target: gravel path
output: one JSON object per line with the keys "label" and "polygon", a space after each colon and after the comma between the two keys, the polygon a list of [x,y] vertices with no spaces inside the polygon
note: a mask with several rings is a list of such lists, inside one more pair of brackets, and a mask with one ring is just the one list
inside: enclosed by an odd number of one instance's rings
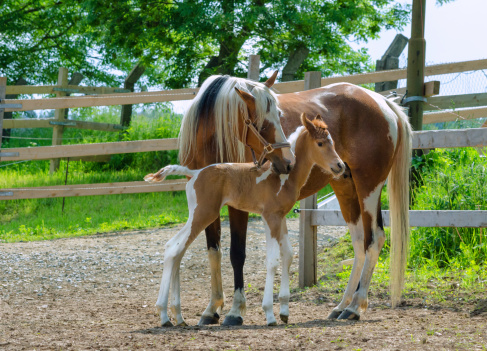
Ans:
{"label": "gravel path", "polygon": [[[181,226],[162,229],[100,235],[79,238],[27,243],[0,244],[0,350],[65,350],[176,349],[180,350],[209,349],[338,349],[423,349],[435,345],[443,349],[485,349],[486,331],[486,319],[485,314],[470,319],[464,312],[454,312],[449,310],[431,311],[416,308],[391,310],[386,308],[371,308],[360,322],[338,322],[325,320],[334,303],[317,304],[311,299],[297,299],[290,304],[292,325],[269,328],[265,326],[265,317],[260,306],[265,277],[265,240],[263,224],[260,220],[252,220],[249,225],[245,279],[247,285],[248,309],[244,326],[239,328],[211,327],[200,328],[195,326],[209,299],[209,272],[204,235],[200,235],[187,252],[182,263],[181,277],[182,309],[187,323],[193,327],[165,329],[158,327],[159,319],[154,310],[162,269],[164,244]],[[229,240],[228,223],[223,223],[222,241],[223,255],[223,280],[227,303],[223,313],[229,310],[232,296],[233,275],[229,262]],[[347,232],[343,227],[329,228],[321,227],[318,234],[319,249],[334,242]],[[298,220],[289,220],[288,225],[295,256],[291,271],[297,272],[298,232]],[[303,294],[314,294],[311,290]]]}

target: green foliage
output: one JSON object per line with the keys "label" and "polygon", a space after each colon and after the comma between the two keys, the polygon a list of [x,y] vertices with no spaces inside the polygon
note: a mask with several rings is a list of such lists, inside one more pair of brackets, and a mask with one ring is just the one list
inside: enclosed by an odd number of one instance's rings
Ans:
{"label": "green foliage", "polygon": [[305,70],[322,70],[325,75],[358,72],[371,67],[368,56],[364,50],[354,51],[348,43],[376,38],[382,28],[401,28],[408,20],[409,6],[402,6],[391,0],[330,1],[314,0],[249,1],[245,0],[231,0],[159,1],[139,0],[127,1],[77,0],[64,2],[53,0],[4,0],[0,13],[0,74],[8,76],[11,83],[23,75],[32,83],[50,84],[56,81],[57,69],[61,66],[83,73],[89,82],[104,82],[112,85],[122,83],[123,77],[114,70],[128,72],[136,62],[142,62],[146,68],[146,77],[141,84],[162,85],[172,88],[184,87],[199,82],[214,73],[237,75],[245,75],[247,70],[245,62],[248,54],[261,54],[265,68],[283,68],[296,49],[306,47],[309,51],[308,57],[296,74],[301,78]]}
{"label": "green foliage", "polygon": [[[461,148],[452,150],[435,150],[421,157],[416,157],[413,161],[414,167],[420,170],[422,186],[413,192],[413,202],[412,209],[435,210],[487,210],[487,160],[479,156],[477,150],[469,148]],[[417,266],[431,260],[436,261],[439,267],[446,267],[455,264],[465,268],[471,266],[471,262],[484,263],[487,257],[487,239],[484,230],[472,228],[419,228],[411,230],[410,265]]]}

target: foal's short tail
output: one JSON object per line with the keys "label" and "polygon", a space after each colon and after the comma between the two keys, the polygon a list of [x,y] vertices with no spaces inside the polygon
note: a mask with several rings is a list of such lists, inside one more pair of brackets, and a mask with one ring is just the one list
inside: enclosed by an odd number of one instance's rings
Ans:
{"label": "foal's short tail", "polygon": [[402,110],[400,106],[386,99],[388,105],[395,113],[398,117],[398,121],[400,137],[397,147],[395,160],[389,175],[388,189],[390,209],[391,235],[390,270],[390,281],[391,301],[393,308],[400,302],[402,290],[404,286],[404,281],[407,262],[409,235],[409,173],[412,155],[411,148],[411,129],[408,118]]}
{"label": "foal's short tail", "polygon": [[157,182],[161,182],[169,175],[182,175],[192,177],[200,170],[191,170],[187,167],[176,165],[168,165],[160,170],[154,174],[149,174],[144,177],[144,180],[151,183]]}

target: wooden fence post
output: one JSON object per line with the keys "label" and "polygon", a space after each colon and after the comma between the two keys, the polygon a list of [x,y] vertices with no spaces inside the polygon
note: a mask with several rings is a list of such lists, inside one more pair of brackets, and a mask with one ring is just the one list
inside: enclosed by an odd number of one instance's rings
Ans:
{"label": "wooden fence post", "polygon": [[249,58],[249,67],[248,71],[247,78],[255,81],[259,81],[260,69],[260,55],[250,55]]}
{"label": "wooden fence post", "polygon": [[[5,77],[0,77],[0,104],[4,103],[3,100],[4,100],[6,96],[6,92],[7,78]],[[1,153],[2,145],[3,125],[4,112],[4,108],[0,108],[0,151]],[[1,156],[0,159],[1,161]]]}
{"label": "wooden fence post", "polygon": [[[62,124],[65,120],[65,115],[66,109],[62,108],[63,109],[56,109],[53,124],[54,124],[53,128],[52,145],[62,145],[62,136],[64,131],[64,127]],[[67,88],[68,82],[68,68],[61,67],[59,68],[58,79],[57,84],[59,88]],[[59,159],[50,159],[50,175],[57,171],[59,167],[60,161]],[[56,91],[56,97],[62,97],[68,94],[64,91]]]}
{"label": "wooden fence post", "polygon": [[[315,194],[300,201],[300,208],[305,211],[300,211],[300,226],[299,249],[299,285],[301,288],[315,285],[317,282],[317,226],[311,224],[311,211],[306,211],[318,208],[317,207],[317,195]],[[321,72],[317,71],[305,73],[305,90],[317,88],[321,86]],[[312,118],[315,116],[307,116]]]}
{"label": "wooden fence post", "polygon": [[[404,49],[408,42],[408,38],[401,34],[397,34],[396,36],[384,54],[381,59],[376,61],[376,71],[390,70],[399,68],[399,57]],[[396,89],[398,84],[397,79],[396,81],[380,82],[375,83],[375,91],[377,92],[389,90]]]}
{"label": "wooden fence post", "polygon": [[[125,80],[124,85],[124,89],[129,89],[132,93],[134,90],[135,84],[139,79],[145,71],[145,67],[139,63],[131,70],[131,71]],[[127,127],[130,125],[133,105],[122,105],[121,114],[120,124],[125,127]]]}

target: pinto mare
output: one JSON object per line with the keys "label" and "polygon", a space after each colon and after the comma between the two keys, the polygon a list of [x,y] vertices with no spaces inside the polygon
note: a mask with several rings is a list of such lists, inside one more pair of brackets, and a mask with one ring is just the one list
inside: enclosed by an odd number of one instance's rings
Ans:
{"label": "pinto mare", "polygon": [[[186,167],[174,165],[167,166],[154,174],[148,174],[144,179],[150,182],[162,181],[167,175],[176,174],[191,177],[186,187],[189,212],[188,223],[165,245],[164,266],[160,290],[156,305],[160,311],[162,326],[172,326],[167,312],[170,289],[172,295],[171,306],[177,325],[186,325],[181,313],[179,268],[181,260],[187,248],[199,234],[203,230],[220,215],[220,209],[226,205],[245,211],[261,214],[266,228],[267,265],[267,273],[262,306],[266,315],[268,325],[277,325],[273,310],[273,295],[274,277],[279,264],[279,256],[282,256],[282,272],[281,287],[279,296],[281,321],[287,322],[289,315],[289,270],[293,255],[292,249],[287,233],[285,216],[292,208],[299,196],[301,187],[305,184],[313,166],[317,165],[329,173],[331,177],[338,177],[345,171],[345,165],[335,151],[332,139],[323,120],[318,116],[311,122],[302,114],[301,120],[304,127],[298,128],[292,140],[295,146],[296,164],[288,175],[278,175],[273,172],[269,163],[258,169],[252,163],[214,164],[199,170],[191,170]],[[209,314],[215,311],[204,311]]]}
{"label": "pinto mare", "polygon": [[[212,76],[205,81],[190,108],[183,118],[179,138],[179,162],[190,169],[200,169],[214,163],[229,162],[250,162],[253,158],[259,167],[265,158],[270,160],[274,171],[279,174],[288,174],[295,161],[294,156],[287,146],[286,137],[280,123],[278,105],[275,93],[270,89],[274,83],[277,75],[277,70],[264,84],[245,79],[226,76]],[[219,313],[225,304],[221,277],[220,222],[219,217],[205,229],[211,272],[212,296],[206,311],[212,311],[211,315],[203,314],[200,321],[200,325],[219,323]],[[249,213],[229,207],[229,211],[231,238],[231,261],[235,274],[236,290],[243,292],[243,266],[245,258],[245,236]],[[245,298],[241,301],[234,300],[235,305],[245,308]],[[251,156],[255,151],[255,159]]]}
{"label": "pinto mare", "polygon": [[[379,254],[385,240],[381,213],[380,194],[386,180],[389,176],[388,186],[391,227],[390,286],[393,307],[399,302],[404,281],[409,233],[409,169],[411,157],[411,129],[407,117],[399,106],[376,93],[348,83],[338,83],[320,88],[301,92],[276,95],[284,131],[288,136],[300,125],[299,116],[301,112],[311,115],[320,114],[328,126],[338,154],[347,165],[347,171],[343,177],[336,179],[314,166],[308,180],[301,190],[299,200],[309,196],[328,184],[332,186],[340,205],[343,216],[350,230],[355,255],[352,271],[342,301],[331,312],[328,317],[332,319],[359,319],[361,312],[366,311],[368,289]],[[230,216],[231,240],[230,258],[234,268],[235,294],[239,298],[234,300],[230,312],[225,316],[224,325],[239,325],[243,323],[242,315],[245,310],[245,301],[243,285],[243,270],[247,224]],[[221,295],[221,290],[216,291],[212,284],[212,296]],[[212,274],[220,269],[211,264]],[[200,322],[209,321],[202,318]]]}

